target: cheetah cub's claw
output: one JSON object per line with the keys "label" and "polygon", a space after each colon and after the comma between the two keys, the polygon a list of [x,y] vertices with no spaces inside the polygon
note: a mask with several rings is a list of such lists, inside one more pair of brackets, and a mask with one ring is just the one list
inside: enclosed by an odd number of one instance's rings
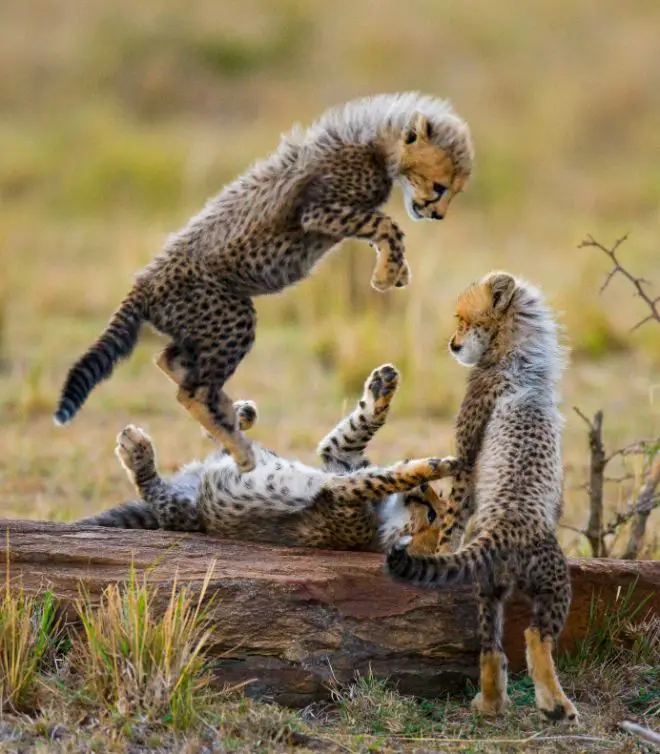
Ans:
{"label": "cheetah cub's claw", "polygon": [[155,458],[155,454],[151,438],[141,429],[132,425],[128,425],[117,435],[115,452],[121,463],[127,470],[132,472],[146,464],[153,463]]}
{"label": "cheetah cub's claw", "polygon": [[384,364],[373,370],[365,383],[363,396],[364,408],[368,410],[376,418],[385,411],[389,406],[399,383],[399,372],[392,364]]}

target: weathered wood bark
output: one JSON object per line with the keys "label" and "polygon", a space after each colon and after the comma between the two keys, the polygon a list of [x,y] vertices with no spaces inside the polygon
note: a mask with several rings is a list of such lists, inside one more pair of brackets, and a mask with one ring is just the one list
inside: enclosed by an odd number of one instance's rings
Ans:
{"label": "weathered wood bark", "polygon": [[[213,558],[217,561],[210,591],[217,599],[214,645],[220,682],[234,682],[255,679],[246,689],[252,695],[268,696],[288,705],[301,705],[328,695],[327,685],[333,676],[343,682],[352,679],[356,670],[390,678],[404,692],[430,697],[477,676],[478,660],[475,602],[470,588],[423,593],[391,583],[382,572],[382,557],[373,554],[285,549],[176,533],[127,531],[0,519],[3,551],[9,536],[10,575],[21,578],[29,591],[48,585],[68,604],[78,595],[78,583],[83,580],[91,596],[98,596],[109,582],[126,579],[131,562],[154,583],[168,585],[178,570],[179,581],[199,586]],[[572,560],[571,568],[574,596],[570,615],[561,643],[567,649],[586,631],[590,601],[595,592],[606,606],[615,600],[619,589],[637,581],[634,599],[648,598],[647,606],[660,615],[660,562],[634,562],[611,560]],[[525,601],[514,596],[507,609],[506,650],[513,670],[524,669],[523,632],[530,613]],[[7,553],[1,553],[0,562],[4,571]]]}

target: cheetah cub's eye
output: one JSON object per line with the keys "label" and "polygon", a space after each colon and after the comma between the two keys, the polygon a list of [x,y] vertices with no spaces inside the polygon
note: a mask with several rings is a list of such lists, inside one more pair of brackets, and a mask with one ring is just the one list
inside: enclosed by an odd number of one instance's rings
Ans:
{"label": "cheetah cub's eye", "polygon": [[427,513],[427,519],[429,524],[433,524],[437,517],[437,514],[435,510],[431,507],[429,507]]}
{"label": "cheetah cub's eye", "polygon": [[447,188],[445,185],[437,182],[433,184],[433,190],[437,195],[438,199],[439,198],[446,192]]}
{"label": "cheetah cub's eye", "polygon": [[406,134],[405,139],[405,143],[407,144],[411,144],[415,142],[417,137],[417,136],[414,130],[411,130]]}

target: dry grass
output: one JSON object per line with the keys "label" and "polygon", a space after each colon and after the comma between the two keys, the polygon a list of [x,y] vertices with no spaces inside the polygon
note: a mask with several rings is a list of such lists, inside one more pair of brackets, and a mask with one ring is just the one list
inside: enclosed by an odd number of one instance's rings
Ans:
{"label": "dry grass", "polygon": [[[628,332],[646,313],[622,279],[598,296],[608,260],[576,245],[589,232],[606,243],[631,230],[621,259],[660,287],[660,181],[656,163],[660,97],[660,8],[656,1],[579,3],[562,0],[434,3],[427,0],[329,3],[260,0],[109,2],[4,0],[0,32],[0,265],[0,496],[3,515],[66,520],[112,505],[131,494],[113,454],[114,436],[129,421],[146,427],[155,439],[165,470],[210,449],[193,422],[176,406],[170,385],[150,364],[158,339],[146,336],[132,360],[95,392],[71,428],[56,430],[49,418],[68,366],[99,333],[136,271],[205,198],[257,157],[268,152],[294,120],[308,120],[332,103],[375,91],[418,88],[448,96],[473,127],[479,160],[473,184],[442,225],[411,223],[396,195],[390,209],[405,230],[414,279],[410,289],[381,296],[368,288],[373,254],[365,245],[349,243],[323,263],[314,278],[283,295],[257,302],[261,321],[255,348],[228,387],[233,398],[252,397],[260,406],[260,422],[252,434],[281,451],[311,461],[315,444],[353,398],[366,374],[379,363],[394,361],[404,373],[391,421],[374,444],[376,461],[452,451],[451,421],[461,396],[465,374],[446,354],[454,297],[471,280],[498,266],[526,276],[543,287],[562,317],[575,358],[565,381],[565,406],[605,411],[605,441],[610,449],[660,432],[660,340],[654,328]],[[4,721],[0,748],[15,750],[38,740],[42,751],[84,750],[85,735],[96,751],[184,750],[267,750],[288,745],[320,750],[327,738],[342,751],[431,748],[424,740],[406,743],[377,728],[384,716],[414,720],[412,738],[429,735],[523,739],[541,729],[530,712],[496,725],[474,719],[461,699],[427,706],[395,696],[372,703],[374,691],[359,684],[321,722],[241,700],[218,708],[215,729],[182,735],[140,722],[125,729],[104,717],[82,723],[58,706],[30,722]],[[626,708],[631,679],[603,664],[577,690],[587,710],[585,729],[625,747],[626,736],[612,726]],[[586,520],[588,451],[582,422],[567,409],[565,525],[582,528]],[[630,478],[607,487],[608,514],[624,509],[640,484],[642,459],[626,458],[609,473]],[[463,751],[561,749],[563,742],[460,745]],[[645,557],[660,552],[658,511],[651,516]],[[584,553],[584,539],[564,528],[563,543],[572,554]],[[606,744],[566,742],[566,750],[610,750]],[[530,688],[521,680],[513,694],[529,708]],[[17,637],[28,616],[24,606],[16,615]],[[301,731],[320,740],[306,745]],[[241,732],[247,720],[254,737]]]}

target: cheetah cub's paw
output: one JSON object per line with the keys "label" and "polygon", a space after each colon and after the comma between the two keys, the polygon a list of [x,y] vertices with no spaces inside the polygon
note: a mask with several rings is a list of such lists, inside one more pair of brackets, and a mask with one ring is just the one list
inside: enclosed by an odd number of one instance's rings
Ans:
{"label": "cheetah cub's paw", "polygon": [[[250,400],[239,400],[234,402],[233,406],[236,413],[238,424],[239,431],[246,431],[253,427],[258,418],[258,411],[256,403]],[[202,436],[211,441],[217,444],[217,440],[204,426],[200,427]]]}
{"label": "cheetah cub's paw", "polygon": [[458,458],[451,456],[447,456],[442,458],[435,458],[427,459],[433,473],[429,477],[430,480],[435,480],[447,477],[455,476],[461,468],[461,464]]}
{"label": "cheetah cub's paw", "polygon": [[149,436],[141,429],[132,425],[128,425],[117,435],[115,452],[123,466],[130,472],[134,472],[143,467],[154,463],[155,458],[155,454],[152,442]]}
{"label": "cheetah cub's paw", "polygon": [[389,408],[392,399],[398,387],[399,379],[399,372],[392,364],[384,364],[373,370],[364,385],[363,397],[361,402],[361,406],[371,417],[376,418]]}
{"label": "cheetah cub's paw", "polygon": [[405,287],[409,285],[412,279],[412,273],[409,264],[405,261],[400,272],[399,276],[395,285],[396,288],[401,288]]}
{"label": "cheetah cub's paw", "polygon": [[545,719],[553,722],[564,721],[570,726],[578,725],[580,722],[579,715],[575,706],[570,700],[566,699],[555,701],[554,706],[543,707],[537,697],[537,706]]}
{"label": "cheetah cub's paw", "polygon": [[405,287],[411,279],[411,274],[410,269],[406,260],[402,258],[398,261],[394,261],[383,254],[378,250],[379,255],[379,259],[373,272],[371,280],[371,287],[380,292],[383,292],[393,287]]}
{"label": "cheetah cub's paw", "polygon": [[439,460],[445,472],[445,476],[456,476],[458,472],[460,472],[462,468],[462,464],[458,458],[453,456],[447,456]]}
{"label": "cheetah cub's paw", "polygon": [[407,272],[401,268],[394,268],[385,275],[379,271],[374,272],[371,279],[371,287],[378,292],[384,292],[389,290],[394,287],[399,288],[405,287],[408,283],[410,279],[410,274],[409,269]]}
{"label": "cheetah cub's paw", "polygon": [[239,429],[243,431],[249,430],[257,422],[258,416],[258,412],[256,402],[249,400],[241,400],[234,403],[234,407],[237,417]]}
{"label": "cheetah cub's paw", "polygon": [[505,692],[495,698],[489,699],[484,696],[483,692],[479,692],[473,699],[471,703],[471,708],[475,711],[489,717],[498,716],[504,714],[510,705],[510,700],[508,696]]}

